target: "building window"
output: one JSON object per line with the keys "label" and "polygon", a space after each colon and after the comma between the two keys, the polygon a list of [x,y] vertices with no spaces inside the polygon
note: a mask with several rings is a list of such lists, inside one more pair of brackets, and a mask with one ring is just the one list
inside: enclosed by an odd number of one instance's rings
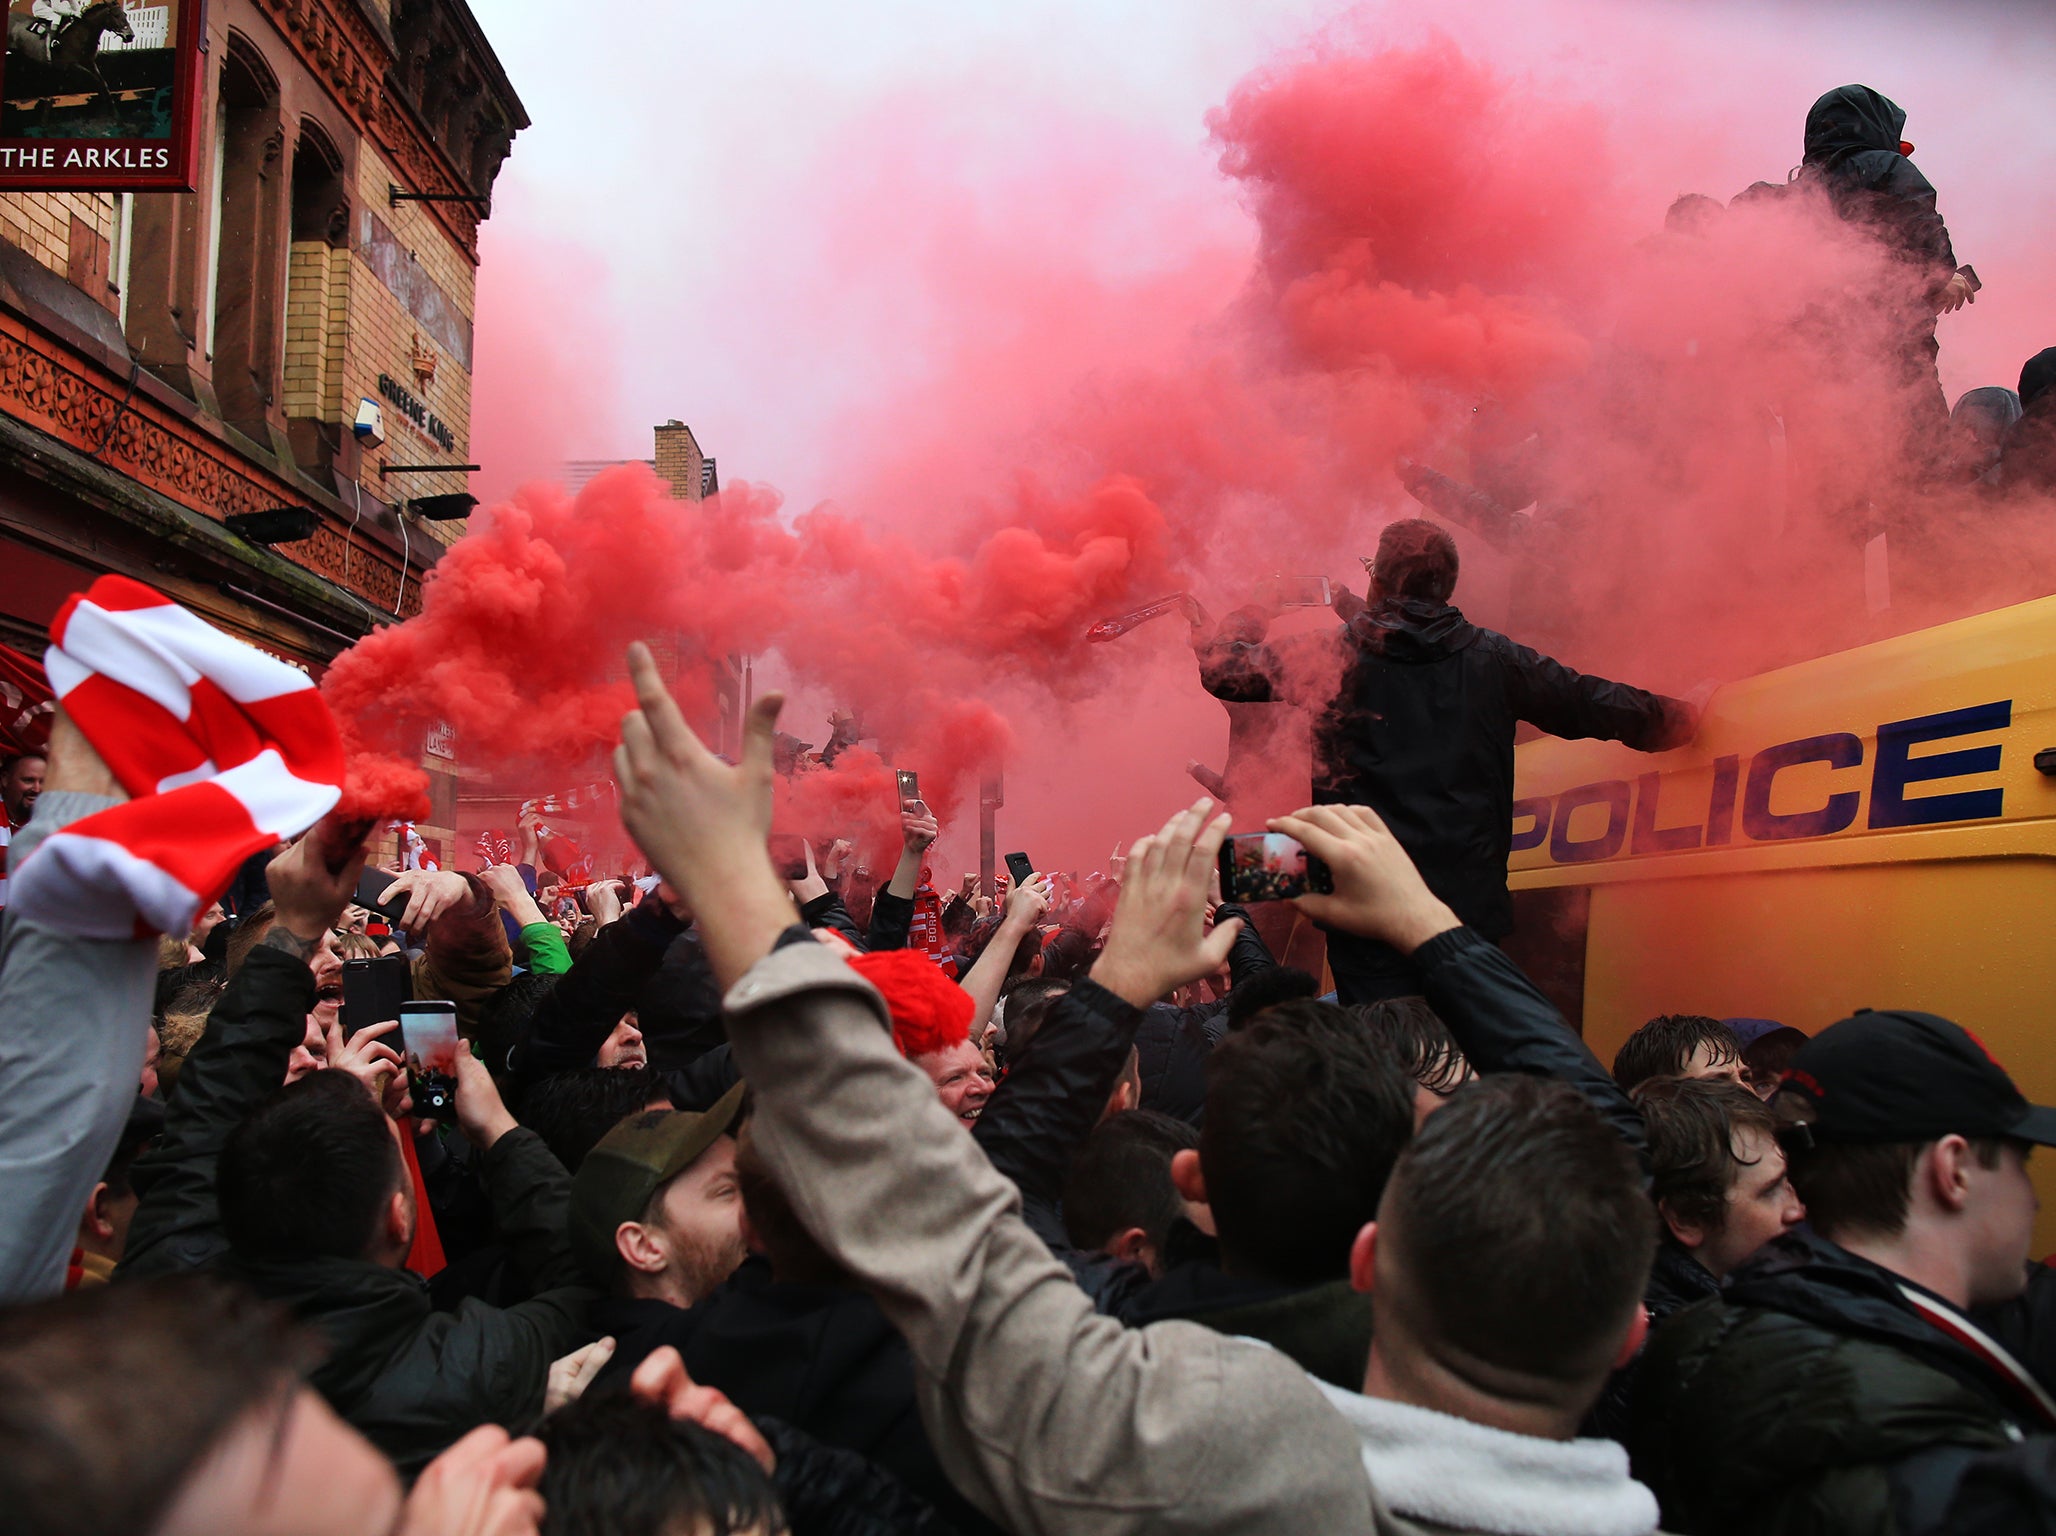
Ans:
{"label": "building window", "polygon": [[231,32],[220,73],[217,124],[217,188],[211,336],[212,379],[222,418],[267,447],[283,349],[284,235],[287,185],[278,83],[252,45]]}
{"label": "building window", "polygon": [[342,380],[348,307],[350,209],[343,161],[331,138],[312,120],[304,122],[294,148],[291,177],[291,224],[284,320],[283,402],[287,431],[295,462],[316,475],[331,469],[341,445]]}

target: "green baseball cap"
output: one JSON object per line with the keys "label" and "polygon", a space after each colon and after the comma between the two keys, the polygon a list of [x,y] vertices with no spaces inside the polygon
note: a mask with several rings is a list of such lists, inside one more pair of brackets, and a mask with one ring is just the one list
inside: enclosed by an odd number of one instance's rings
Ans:
{"label": "green baseball cap", "polygon": [[740,1111],[746,1085],[739,1082],[704,1113],[652,1109],[625,1118],[593,1148],[579,1168],[572,1185],[569,1236],[575,1257],[591,1279],[602,1285],[610,1285],[620,1269],[615,1237],[620,1224],[640,1218],[659,1189],[686,1170],[721,1136],[730,1131]]}

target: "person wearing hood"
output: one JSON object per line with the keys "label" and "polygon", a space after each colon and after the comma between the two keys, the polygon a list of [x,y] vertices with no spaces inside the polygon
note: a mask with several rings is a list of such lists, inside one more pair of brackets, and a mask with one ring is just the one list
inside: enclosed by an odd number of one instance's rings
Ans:
{"label": "person wearing hood", "polygon": [[1949,408],[1936,367],[1935,319],[1973,302],[1979,285],[1972,269],[1958,265],[1947,226],[1937,208],[1937,191],[1912,161],[1914,145],[1902,138],[1907,113],[1888,97],[1866,86],[1850,84],[1820,96],[1807,114],[1800,179],[1820,186],[1838,218],[1877,239],[1903,271],[1901,291],[1880,295],[1869,311],[1892,333],[1886,341],[1906,396],[1907,424],[1916,458],[1944,459]]}
{"label": "person wearing hood", "polygon": [[[1696,712],[1685,702],[1578,672],[1469,620],[1451,603],[1459,572],[1458,548],[1446,530],[1422,518],[1388,524],[1370,562],[1370,598],[1337,635],[1342,661],[1339,686],[1320,711],[1315,744],[1315,801],[1370,806],[1383,818],[1433,890],[1469,927],[1496,942],[1514,928],[1506,874],[1512,839],[1515,728],[1523,720],[1559,737],[1619,740],[1639,751],[1664,751],[1692,740]],[[1376,941],[1331,931],[1328,957],[1342,1003],[1361,1004],[1420,993],[1412,964]],[[1238,646],[1232,658],[1201,650],[1202,678],[1210,692],[1233,689],[1236,697],[1289,697],[1329,669],[1294,665],[1260,642]]]}
{"label": "person wearing hood", "polygon": [[2006,488],[2046,494],[2056,491],[2056,347],[2043,349],[2026,362],[2019,379],[2017,418],[2008,424],[2001,455],[1999,482]]}

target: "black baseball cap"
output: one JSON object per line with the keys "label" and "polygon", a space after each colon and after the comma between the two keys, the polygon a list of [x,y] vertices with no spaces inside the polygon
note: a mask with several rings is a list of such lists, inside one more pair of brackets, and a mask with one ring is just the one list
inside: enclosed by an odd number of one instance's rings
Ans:
{"label": "black baseball cap", "polygon": [[1814,1142],[1925,1142],[1953,1134],[1973,1138],[2011,1138],[2056,1147],[2056,1109],[2031,1104],[1977,1038],[1952,1021],[1924,1012],[1862,1010],[1819,1033],[1798,1050],[1780,1083],[1780,1091],[1800,1095],[1812,1109],[1807,1124]]}
{"label": "black baseball cap", "polygon": [[614,1235],[622,1222],[638,1220],[657,1191],[687,1169],[735,1124],[747,1086],[739,1081],[711,1109],[700,1113],[658,1109],[627,1116],[590,1151],[573,1179],[569,1220],[569,1240],[580,1265],[596,1283],[608,1284],[618,1268]]}

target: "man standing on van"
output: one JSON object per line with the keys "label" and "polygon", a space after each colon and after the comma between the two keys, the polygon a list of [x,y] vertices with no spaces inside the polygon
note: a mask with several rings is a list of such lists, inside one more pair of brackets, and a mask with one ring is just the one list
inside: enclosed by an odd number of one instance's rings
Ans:
{"label": "man standing on van", "polygon": [[[1369,806],[1378,812],[1441,900],[1469,927],[1496,942],[1514,927],[1506,877],[1511,841],[1515,727],[1522,720],[1559,737],[1613,739],[1641,751],[1658,752],[1689,743],[1696,728],[1695,711],[1685,702],[1573,671],[1497,633],[1471,624],[1451,602],[1460,569],[1457,548],[1446,530],[1422,518],[1388,524],[1370,562],[1370,597],[1339,632],[1340,676],[1330,647],[1271,646],[1247,634],[1199,647],[1202,679],[1215,696],[1240,702],[1297,701],[1315,709],[1315,801]],[[1420,991],[1410,960],[1377,941],[1331,932],[1328,955],[1342,1002],[1368,1003]]]}

